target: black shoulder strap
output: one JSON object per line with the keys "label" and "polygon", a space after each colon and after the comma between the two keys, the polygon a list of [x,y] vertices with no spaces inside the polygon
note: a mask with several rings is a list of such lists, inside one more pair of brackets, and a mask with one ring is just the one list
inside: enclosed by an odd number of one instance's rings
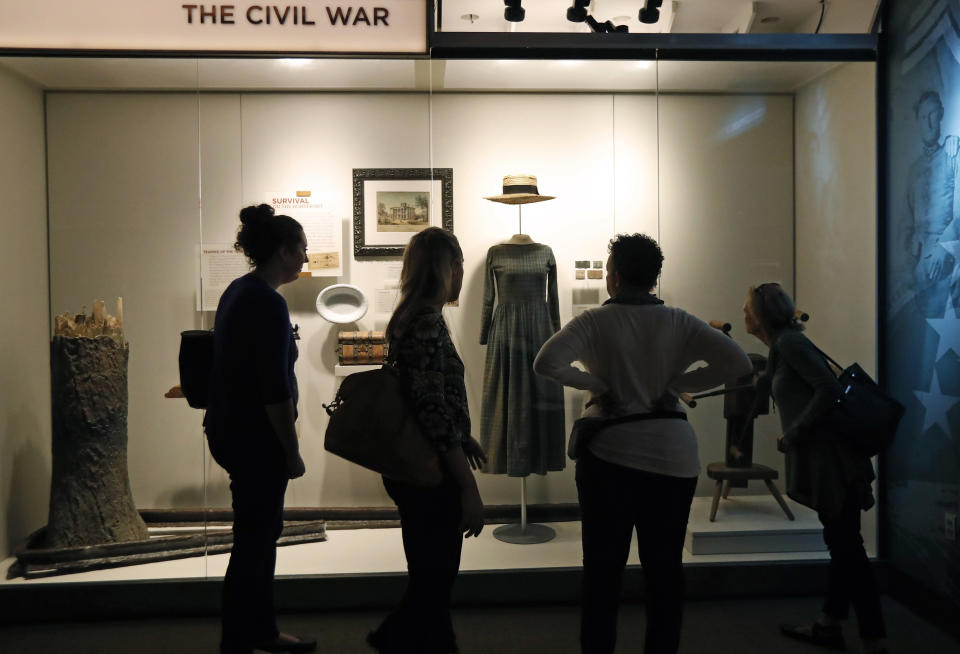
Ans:
{"label": "black shoulder strap", "polygon": [[830,363],[837,369],[842,371],[844,368],[837,362],[817,346],[811,339],[807,338],[807,340],[811,345],[824,359]]}
{"label": "black shoulder strap", "polygon": [[[817,346],[813,342],[813,341],[808,339],[811,344],[818,352],[822,356],[838,370],[842,371],[845,368],[838,363]],[[832,368],[830,372],[833,372]]]}

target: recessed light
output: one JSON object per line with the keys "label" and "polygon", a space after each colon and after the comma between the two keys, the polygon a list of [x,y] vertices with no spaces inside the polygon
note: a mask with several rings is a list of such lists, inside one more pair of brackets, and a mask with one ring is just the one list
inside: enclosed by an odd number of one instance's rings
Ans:
{"label": "recessed light", "polygon": [[461,20],[468,21],[472,24],[476,22],[480,18],[478,14],[472,13],[468,13],[461,16]]}
{"label": "recessed light", "polygon": [[615,24],[624,24],[632,21],[634,17],[625,15],[615,16],[610,20]]}
{"label": "recessed light", "polygon": [[764,24],[769,24],[776,23],[781,21],[781,17],[777,16],[766,16],[759,21]]}
{"label": "recessed light", "polygon": [[278,59],[279,63],[290,67],[297,68],[304,67],[310,64],[312,60],[308,59],[298,59],[287,58],[283,59]]}
{"label": "recessed light", "polygon": [[651,61],[636,61],[635,64],[637,68],[644,69],[648,69],[651,67],[652,63]]}

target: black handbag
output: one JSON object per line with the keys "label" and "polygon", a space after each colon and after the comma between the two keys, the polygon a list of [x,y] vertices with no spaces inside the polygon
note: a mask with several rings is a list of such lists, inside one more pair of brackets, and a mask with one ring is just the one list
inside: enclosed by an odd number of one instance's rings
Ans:
{"label": "black handbag", "polygon": [[576,420],[572,427],[568,445],[567,453],[570,459],[576,460],[582,456],[592,439],[603,429],[615,425],[635,421],[655,419],[678,419],[687,420],[686,414],[679,411],[655,411],[646,413],[632,414],[611,418],[589,417],[583,417]]}
{"label": "black handbag", "polygon": [[905,412],[905,407],[889,395],[855,362],[844,369],[823,351],[817,348],[821,355],[841,373],[837,377],[842,392],[830,411],[815,423],[815,428],[823,430],[848,440],[856,451],[868,457],[875,456],[887,448],[892,442],[899,424]]}
{"label": "black handbag", "polygon": [[392,365],[386,364],[378,369],[350,374],[344,379],[333,402],[323,406],[330,417],[325,433],[324,445],[326,450],[343,458],[395,480],[418,486],[438,486],[443,477],[438,454],[421,432],[404,393],[398,370]]}

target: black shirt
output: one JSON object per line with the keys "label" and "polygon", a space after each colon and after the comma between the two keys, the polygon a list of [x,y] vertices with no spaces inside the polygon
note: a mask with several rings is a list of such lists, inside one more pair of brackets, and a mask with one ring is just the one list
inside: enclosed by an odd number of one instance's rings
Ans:
{"label": "black shirt", "polygon": [[239,459],[254,461],[261,457],[282,461],[282,447],[269,422],[264,406],[292,399],[296,408],[299,393],[293,367],[298,355],[286,302],[283,297],[263,280],[251,273],[232,281],[221,297],[216,314],[214,329],[214,364],[210,404],[203,422],[214,457],[229,470],[229,462]]}

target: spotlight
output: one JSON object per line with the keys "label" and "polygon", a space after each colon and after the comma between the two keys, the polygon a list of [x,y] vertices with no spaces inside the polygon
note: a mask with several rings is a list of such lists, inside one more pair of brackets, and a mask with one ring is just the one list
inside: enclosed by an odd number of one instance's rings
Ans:
{"label": "spotlight", "polygon": [[568,21],[579,23],[585,22],[587,17],[587,12],[586,8],[590,5],[591,0],[574,0],[574,4],[570,7],[567,10],[566,16]]}
{"label": "spotlight", "polygon": [[629,28],[625,25],[616,25],[610,20],[600,23],[591,15],[587,15],[585,21],[594,33],[629,33]]}
{"label": "spotlight", "polygon": [[663,0],[645,0],[644,4],[639,13],[639,19],[642,23],[649,24],[654,24],[658,22],[660,17],[660,12],[659,10],[662,5]]}
{"label": "spotlight", "polygon": [[505,20],[512,22],[522,22],[525,17],[525,10],[521,7],[522,0],[504,0],[505,7],[504,16]]}

